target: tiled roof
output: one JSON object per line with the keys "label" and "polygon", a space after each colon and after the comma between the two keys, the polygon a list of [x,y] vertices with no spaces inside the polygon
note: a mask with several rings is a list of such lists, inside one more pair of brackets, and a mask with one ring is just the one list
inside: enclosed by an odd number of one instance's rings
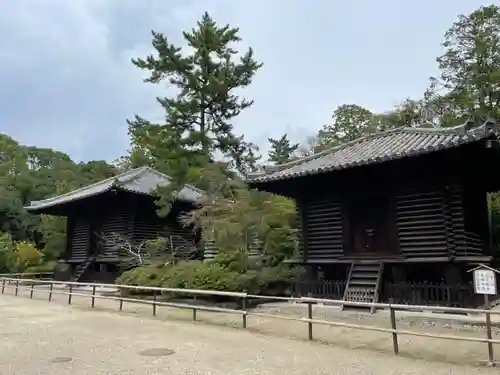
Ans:
{"label": "tiled roof", "polygon": [[[83,199],[104,193],[112,189],[132,192],[138,194],[148,195],[152,194],[157,187],[168,185],[171,181],[170,177],[155,170],[149,167],[140,167],[110,178],[101,181],[58,196],[39,201],[33,201],[25,208],[29,211],[35,211]],[[191,186],[187,185],[178,193],[178,199],[193,202],[197,201],[203,194],[202,191]]]}
{"label": "tiled roof", "polygon": [[323,173],[331,171],[378,163],[401,158],[421,155],[466,144],[498,134],[498,126],[492,122],[487,122],[482,125],[476,126],[469,123],[452,128],[400,128],[370,135],[355,140],[335,147],[312,156],[304,158],[285,164],[265,168],[264,172],[249,175],[249,184],[255,184],[278,180],[289,179],[306,175]]}

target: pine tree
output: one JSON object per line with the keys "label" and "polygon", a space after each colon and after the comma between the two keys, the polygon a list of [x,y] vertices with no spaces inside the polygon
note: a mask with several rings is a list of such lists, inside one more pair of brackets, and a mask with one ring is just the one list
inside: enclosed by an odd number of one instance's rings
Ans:
{"label": "pine tree", "polygon": [[288,162],[293,159],[295,153],[299,147],[299,143],[292,144],[286,133],[279,139],[268,138],[269,143],[270,141],[271,147],[269,153],[269,160],[275,164],[283,164]]}
{"label": "pine tree", "polygon": [[180,48],[171,43],[165,35],[152,31],[155,55],[131,60],[136,66],[149,72],[149,77],[145,81],[151,83],[167,82],[170,88],[175,88],[176,95],[157,99],[165,111],[166,124],[153,124],[138,116],[133,121],[129,121],[129,131],[136,144],[142,148],[146,148],[154,160],[162,161],[167,164],[159,167],[169,174],[185,173],[186,166],[201,167],[214,160],[218,153],[229,159],[233,167],[242,170],[249,151],[255,151],[255,145],[246,142],[235,134],[231,121],[245,109],[252,105],[253,101],[238,97],[234,91],[249,86],[254,75],[262,65],[255,60],[251,48],[238,58],[234,44],[240,41],[239,28],[232,28],[228,25],[220,27],[206,12],[194,30],[183,32],[183,36],[192,52],[186,53]]}

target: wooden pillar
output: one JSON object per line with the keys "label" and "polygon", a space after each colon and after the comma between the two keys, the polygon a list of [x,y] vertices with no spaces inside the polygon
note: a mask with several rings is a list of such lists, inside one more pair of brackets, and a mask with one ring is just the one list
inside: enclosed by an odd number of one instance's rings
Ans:
{"label": "wooden pillar", "polygon": [[66,226],[65,247],[65,256],[66,260],[71,258],[72,248],[72,244],[74,233],[75,218],[74,218],[73,214],[70,213],[67,218],[66,221]]}
{"label": "wooden pillar", "polygon": [[308,259],[308,235],[307,231],[308,227],[307,222],[307,205],[302,201],[296,200],[296,206],[298,217],[298,227],[300,238],[299,246],[302,253],[302,258],[305,263]]}

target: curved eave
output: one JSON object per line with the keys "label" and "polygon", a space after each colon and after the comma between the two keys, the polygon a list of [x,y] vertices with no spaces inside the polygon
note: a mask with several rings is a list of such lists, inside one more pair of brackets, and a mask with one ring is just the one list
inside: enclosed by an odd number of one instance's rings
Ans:
{"label": "curved eave", "polygon": [[[134,195],[154,197],[154,195],[149,193],[139,192],[116,186],[115,187],[111,187],[97,193],[86,195],[70,201],[62,202],[46,202],[40,201],[40,204],[23,207],[27,212],[33,214],[45,214],[59,216],[66,216],[67,212],[70,208],[72,206],[80,204],[84,201],[102,195],[106,194],[112,191],[120,192]],[[186,194],[182,194],[175,200],[194,205],[198,205],[202,197],[201,195],[196,199],[192,199],[186,196]]]}
{"label": "curved eave", "polygon": [[349,169],[363,166],[374,165],[406,158],[418,157],[458,147],[475,142],[486,140],[492,137],[497,137],[495,132],[486,136],[468,135],[465,139],[435,146],[426,147],[415,150],[410,150],[372,158],[368,158],[363,160],[329,166],[306,169],[296,172],[284,173],[286,169],[268,174],[264,174],[251,178],[247,183],[251,186],[256,187],[281,181],[285,181],[307,176],[315,175]]}

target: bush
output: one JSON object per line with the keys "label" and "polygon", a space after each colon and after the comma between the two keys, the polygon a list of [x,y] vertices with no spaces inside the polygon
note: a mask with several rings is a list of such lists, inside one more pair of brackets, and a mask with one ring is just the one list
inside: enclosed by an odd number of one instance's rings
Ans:
{"label": "bush", "polygon": [[39,266],[42,261],[43,255],[33,244],[26,242],[16,242],[14,245],[15,267],[17,272],[24,272],[31,267]]}
{"label": "bush", "polygon": [[47,261],[49,262],[42,263],[37,265],[31,266],[25,269],[24,272],[29,273],[47,273],[54,272],[54,273],[61,270],[64,272],[64,266],[68,267],[67,265],[63,264],[59,264],[55,261]]}
{"label": "bush", "polygon": [[251,294],[283,295],[288,294],[290,285],[300,274],[301,270],[283,265],[272,267],[251,268],[254,264],[248,260],[246,271],[240,262],[236,262],[234,258],[218,256],[215,261],[206,263],[199,261],[185,261],[170,265],[152,265],[140,267],[123,273],[117,280],[118,284],[128,285],[160,287],[182,289],[192,289],[243,292],[245,291]]}
{"label": "bush", "polygon": [[13,272],[15,265],[15,258],[13,250],[13,242],[10,234],[6,233],[0,233],[0,273],[6,273]]}
{"label": "bush", "polygon": [[135,268],[129,271],[124,272],[117,278],[116,283],[123,285],[145,286],[152,287],[158,287],[162,286],[164,270],[165,267],[161,265],[149,265]]}

